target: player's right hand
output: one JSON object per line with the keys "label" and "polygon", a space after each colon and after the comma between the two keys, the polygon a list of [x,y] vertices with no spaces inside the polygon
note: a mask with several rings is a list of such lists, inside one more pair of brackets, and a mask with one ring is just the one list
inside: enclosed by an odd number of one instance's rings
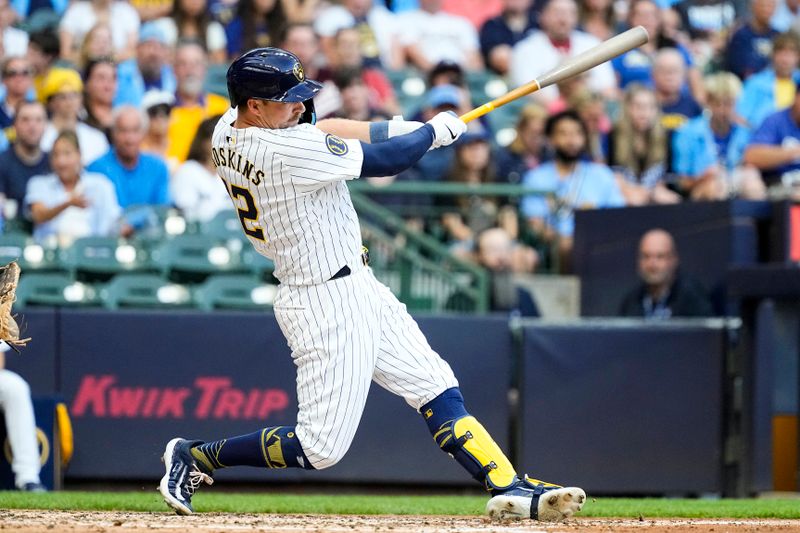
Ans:
{"label": "player's right hand", "polygon": [[451,112],[441,112],[427,122],[433,127],[435,135],[432,147],[437,148],[450,145],[456,141],[467,129],[466,124],[457,116]]}

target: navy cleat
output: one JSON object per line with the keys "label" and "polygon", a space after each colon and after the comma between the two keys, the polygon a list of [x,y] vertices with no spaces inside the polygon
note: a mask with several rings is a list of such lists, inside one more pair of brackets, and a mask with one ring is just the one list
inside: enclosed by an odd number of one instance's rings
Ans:
{"label": "navy cleat", "polygon": [[553,522],[561,521],[569,518],[575,513],[581,510],[586,498],[585,490],[575,487],[563,487],[526,477],[522,479],[517,478],[514,483],[507,488],[493,491],[493,496],[486,505],[486,512],[492,519],[529,518],[535,520]]}
{"label": "navy cleat", "polygon": [[177,514],[188,515],[194,512],[191,503],[191,498],[201,483],[213,484],[211,473],[206,467],[196,461],[191,454],[190,450],[194,446],[203,442],[201,441],[191,441],[180,438],[174,438],[168,442],[162,459],[164,463],[166,471],[160,482],[159,490],[168,506],[175,510]]}

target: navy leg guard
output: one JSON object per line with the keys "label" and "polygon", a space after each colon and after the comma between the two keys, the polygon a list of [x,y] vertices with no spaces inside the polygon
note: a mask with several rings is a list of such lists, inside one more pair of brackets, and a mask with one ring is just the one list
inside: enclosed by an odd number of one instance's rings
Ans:
{"label": "navy leg guard", "polygon": [[212,470],[233,466],[250,466],[272,468],[283,468],[292,467],[313,470],[313,466],[309,462],[304,453],[293,426],[278,426],[263,429],[253,433],[198,445],[192,448],[191,453],[199,461]]}

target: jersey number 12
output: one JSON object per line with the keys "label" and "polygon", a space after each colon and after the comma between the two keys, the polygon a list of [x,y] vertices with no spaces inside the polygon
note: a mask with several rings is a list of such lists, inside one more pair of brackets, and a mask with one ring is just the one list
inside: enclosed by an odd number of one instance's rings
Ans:
{"label": "jersey number 12", "polygon": [[[261,241],[265,241],[263,230],[257,226],[258,212],[253,196],[249,190],[232,184],[229,189],[230,195],[237,207],[238,215],[245,234]],[[238,198],[244,199],[245,207],[239,207]]]}

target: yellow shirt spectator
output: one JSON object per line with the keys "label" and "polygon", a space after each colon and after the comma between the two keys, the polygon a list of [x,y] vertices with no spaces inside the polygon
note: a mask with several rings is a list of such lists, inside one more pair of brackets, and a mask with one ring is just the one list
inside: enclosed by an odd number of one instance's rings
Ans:
{"label": "yellow shirt spectator", "polygon": [[212,116],[224,114],[230,107],[228,99],[218,95],[209,93],[204,96],[205,106],[182,106],[178,101],[170,114],[170,122],[168,131],[169,145],[167,156],[183,163],[187,158],[190,146],[199,125],[203,120]]}

